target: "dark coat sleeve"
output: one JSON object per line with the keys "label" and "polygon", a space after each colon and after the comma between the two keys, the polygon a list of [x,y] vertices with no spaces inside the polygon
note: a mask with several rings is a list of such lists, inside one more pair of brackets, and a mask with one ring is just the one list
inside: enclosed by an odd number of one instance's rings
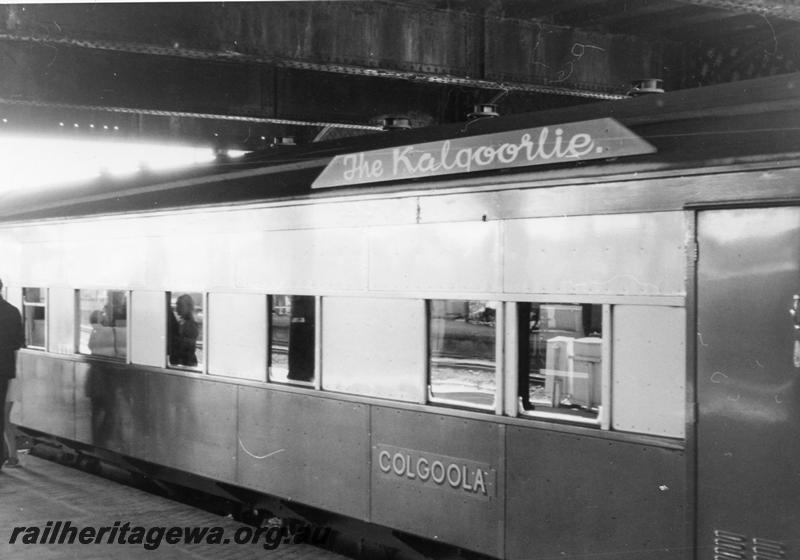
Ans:
{"label": "dark coat sleeve", "polygon": [[3,300],[0,300],[0,378],[11,378],[15,377],[16,351],[25,345],[24,330],[20,313],[15,307]]}
{"label": "dark coat sleeve", "polygon": [[25,341],[25,335],[24,328],[20,312],[15,308],[13,308],[15,312],[17,329],[16,330],[16,340],[14,341],[15,347],[15,351],[26,346]]}

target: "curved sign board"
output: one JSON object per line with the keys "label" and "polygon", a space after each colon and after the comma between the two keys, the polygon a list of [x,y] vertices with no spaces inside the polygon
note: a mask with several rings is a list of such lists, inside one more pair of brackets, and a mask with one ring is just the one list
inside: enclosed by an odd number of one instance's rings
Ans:
{"label": "curved sign board", "polygon": [[312,188],[342,187],[370,183],[412,179],[525,166],[545,165],[653,153],[657,149],[612,118],[592,120],[465,137],[335,156],[312,184]]}

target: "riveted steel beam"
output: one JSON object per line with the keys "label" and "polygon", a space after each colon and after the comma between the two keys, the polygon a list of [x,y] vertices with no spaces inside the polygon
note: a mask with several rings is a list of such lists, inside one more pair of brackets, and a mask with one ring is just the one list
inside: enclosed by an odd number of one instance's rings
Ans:
{"label": "riveted steel beam", "polygon": [[741,13],[749,13],[788,20],[796,21],[800,21],[800,3],[796,0],[679,0],[683,3],[712,8],[716,8]]}
{"label": "riveted steel beam", "polygon": [[[573,30],[537,22],[531,30],[531,20],[513,19],[459,10],[441,10],[422,5],[380,1],[336,3],[322,2],[279,2],[228,4],[148,4],[56,6],[0,6],[0,39],[43,42],[55,46],[76,46],[164,56],[185,57],[224,62],[263,63],[280,67],[487,89],[505,89],[535,93],[611,98],[620,94],[632,76],[610,75],[607,61],[601,64],[596,74],[584,73],[581,80],[563,78],[561,71],[547,72],[565,63],[557,45],[572,40]],[[502,58],[491,56],[493,47],[505,52],[533,48],[527,55],[530,66],[522,73],[515,65],[507,68]],[[594,53],[601,58],[615,57],[621,61],[629,52],[607,49]],[[631,37],[627,41],[640,41],[640,50],[651,52],[657,49],[649,42]],[[603,37],[600,41],[613,46],[613,37]],[[495,34],[499,28],[506,34]]]}

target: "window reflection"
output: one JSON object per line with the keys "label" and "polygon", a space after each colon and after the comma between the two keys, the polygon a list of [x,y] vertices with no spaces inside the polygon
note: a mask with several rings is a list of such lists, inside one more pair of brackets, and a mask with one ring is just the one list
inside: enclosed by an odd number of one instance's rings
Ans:
{"label": "window reflection", "polygon": [[597,418],[601,403],[602,339],[602,305],[579,304],[519,303],[520,395],[524,411],[554,412],[585,418]]}
{"label": "window reflection", "polygon": [[496,359],[495,355],[496,335],[496,316],[497,302],[487,301],[433,300],[429,302],[430,321],[429,330],[430,365],[430,390],[432,398],[469,406],[494,407],[496,388]]}
{"label": "window reflection", "polygon": [[127,355],[127,292],[120,290],[78,290],[79,343],[79,353],[124,360]]}
{"label": "window reflection", "polygon": [[310,383],[314,382],[315,326],[315,296],[274,295],[270,299],[270,350],[269,377],[270,381]]}
{"label": "window reflection", "polygon": [[25,341],[28,348],[38,349],[42,350],[46,349],[46,333],[47,329],[46,316],[46,289],[40,288],[23,288],[23,319],[25,334]]}
{"label": "window reflection", "polygon": [[201,370],[204,361],[203,342],[203,325],[204,321],[203,304],[203,297],[202,293],[174,291],[167,293],[167,328],[167,354],[169,366],[197,370]]}

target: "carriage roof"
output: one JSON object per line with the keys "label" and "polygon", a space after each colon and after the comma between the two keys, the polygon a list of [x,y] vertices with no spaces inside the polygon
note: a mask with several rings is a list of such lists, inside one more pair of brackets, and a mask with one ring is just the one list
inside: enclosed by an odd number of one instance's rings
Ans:
{"label": "carriage roof", "polygon": [[[746,163],[787,164],[800,154],[800,73],[531,113],[479,119],[470,122],[360,136],[302,146],[280,147],[252,153],[238,160],[219,161],[188,170],[156,174],[145,172],[124,180],[104,176],[93,181],[32,192],[10,191],[0,196],[0,221],[11,221],[171,209],[226,204],[248,203],[289,198],[324,198],[332,194],[416,191],[432,186],[439,188],[463,185],[466,180],[485,184],[530,181],[533,187],[539,179],[571,181],[577,178],[632,177],[644,172],[676,173],[686,169]],[[601,127],[609,121],[620,125],[654,149],[587,160],[568,158],[525,165],[450,173],[431,182],[431,176],[384,177],[379,181],[362,180],[358,185],[340,184],[330,188],[311,188],[326,168],[346,154],[371,153],[403,146],[440,145],[445,142],[473,143],[482,138],[503,138],[520,131],[569,126],[578,123],[593,123]]]}

